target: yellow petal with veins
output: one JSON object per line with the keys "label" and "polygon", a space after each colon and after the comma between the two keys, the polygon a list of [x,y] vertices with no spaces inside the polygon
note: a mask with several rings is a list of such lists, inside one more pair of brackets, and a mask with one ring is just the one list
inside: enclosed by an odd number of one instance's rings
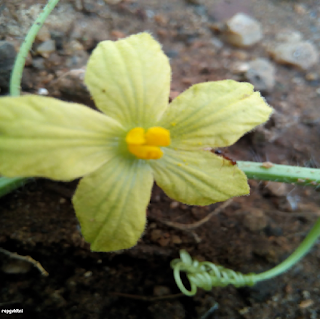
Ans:
{"label": "yellow petal with veins", "polygon": [[86,241],[91,243],[91,251],[104,251],[104,252],[130,248],[136,244],[145,228],[146,218],[146,209],[149,202],[153,183],[153,179],[152,172],[149,165],[142,165],[141,161],[126,159],[122,157],[114,157],[110,162],[100,168],[96,171],[84,177],[80,182],[72,200],[81,226],[82,233]]}
{"label": "yellow petal with veins", "polygon": [[148,127],[157,122],[168,106],[168,99],[170,90],[171,70],[168,58],[161,49],[160,45],[149,33],[141,33],[116,41],[104,41],[100,42],[93,52],[88,62],[85,77],[85,83],[89,89],[97,108],[109,116],[115,119],[128,129],[137,126]]}
{"label": "yellow petal with veins", "polygon": [[82,105],[74,103],[69,103],[56,99],[33,95],[27,95],[19,97],[7,97],[1,98],[0,107],[0,174],[9,177],[19,176],[24,177],[45,177],[57,180],[71,180],[93,172],[114,157],[117,153],[119,138],[126,133],[118,122],[102,114]]}
{"label": "yellow petal with veins", "polygon": [[164,128],[170,130],[171,138],[170,148],[184,150],[198,150],[207,147],[225,147],[233,144],[242,136],[257,126],[267,121],[272,112],[272,110],[261,96],[259,92],[254,92],[254,87],[248,83],[241,83],[231,80],[218,81],[196,84],[175,98],[158,124]]}
{"label": "yellow petal with veins", "polygon": [[149,162],[153,171],[153,175],[158,186],[162,188],[167,195],[177,201],[191,205],[209,205],[213,203],[227,200],[231,197],[245,195],[249,193],[249,188],[246,176],[237,166],[226,160],[208,151],[192,151],[174,150],[170,148],[166,148],[164,156],[158,160]]}

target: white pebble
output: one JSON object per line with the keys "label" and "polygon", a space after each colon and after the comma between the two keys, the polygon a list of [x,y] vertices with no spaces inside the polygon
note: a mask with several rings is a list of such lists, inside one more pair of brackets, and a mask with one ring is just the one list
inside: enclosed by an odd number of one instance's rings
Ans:
{"label": "white pebble", "polygon": [[245,47],[250,46],[258,42],[262,39],[262,30],[261,25],[258,21],[251,17],[243,13],[238,13],[226,22],[226,29],[225,33],[226,39],[229,43],[239,47]]}
{"label": "white pebble", "polygon": [[48,90],[45,88],[39,88],[37,94],[40,95],[45,96],[49,94]]}
{"label": "white pebble", "polygon": [[279,44],[270,50],[270,53],[274,60],[278,62],[283,64],[287,64],[295,66],[303,70],[309,69],[318,62],[318,52],[316,48],[312,43],[305,41],[298,42],[291,42],[287,43]]}

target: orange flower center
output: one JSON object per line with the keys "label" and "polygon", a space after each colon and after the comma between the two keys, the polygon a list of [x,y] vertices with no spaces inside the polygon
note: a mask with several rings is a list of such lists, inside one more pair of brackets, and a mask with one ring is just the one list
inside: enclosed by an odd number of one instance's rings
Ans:
{"label": "orange flower center", "polygon": [[163,152],[160,148],[160,146],[166,146],[170,145],[170,133],[168,130],[161,127],[150,127],[145,133],[145,129],[141,127],[136,127],[129,131],[126,137],[127,146],[129,151],[138,158],[143,159],[158,159],[163,156]]}

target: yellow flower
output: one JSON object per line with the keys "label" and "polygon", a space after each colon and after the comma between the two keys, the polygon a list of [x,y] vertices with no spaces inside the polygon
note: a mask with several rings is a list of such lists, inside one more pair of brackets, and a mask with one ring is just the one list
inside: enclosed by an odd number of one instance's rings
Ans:
{"label": "yellow flower", "polygon": [[227,161],[204,149],[208,147],[223,147],[233,144],[245,133],[268,119],[271,109],[250,84],[228,80],[194,85],[179,96],[168,107],[168,102],[171,73],[169,62],[158,43],[146,32],[116,42],[108,41],[101,42],[93,52],[87,66],[85,80],[97,107],[103,114],[76,103],[68,103],[56,99],[32,95],[20,97],[5,97],[0,100],[0,173],[6,177],[20,176],[24,177],[39,176],[65,181],[85,176],[80,182],[72,201],[85,238],[90,244],[93,251],[112,251],[134,246],[144,230],[146,221],[146,209],[149,202],[154,180],[173,199],[192,205],[206,205],[249,193],[249,188],[244,173]]}

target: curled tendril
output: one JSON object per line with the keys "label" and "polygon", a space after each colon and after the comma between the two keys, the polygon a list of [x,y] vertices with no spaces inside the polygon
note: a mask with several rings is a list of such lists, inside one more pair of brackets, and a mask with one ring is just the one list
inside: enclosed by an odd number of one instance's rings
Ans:
{"label": "curled tendril", "polygon": [[[196,260],[192,260],[191,256],[184,250],[180,250],[180,259],[176,259],[171,262],[171,266],[174,271],[174,277],[177,285],[183,294],[190,296],[194,296],[197,291],[197,288],[201,288],[207,291],[211,290],[214,287],[224,287],[228,285],[234,285],[235,287],[248,286],[253,286],[256,282],[256,274],[252,273],[246,275],[214,264],[209,262],[200,262]],[[190,284],[191,290],[187,290],[183,284],[180,275],[181,271],[186,272],[186,274]]]}

